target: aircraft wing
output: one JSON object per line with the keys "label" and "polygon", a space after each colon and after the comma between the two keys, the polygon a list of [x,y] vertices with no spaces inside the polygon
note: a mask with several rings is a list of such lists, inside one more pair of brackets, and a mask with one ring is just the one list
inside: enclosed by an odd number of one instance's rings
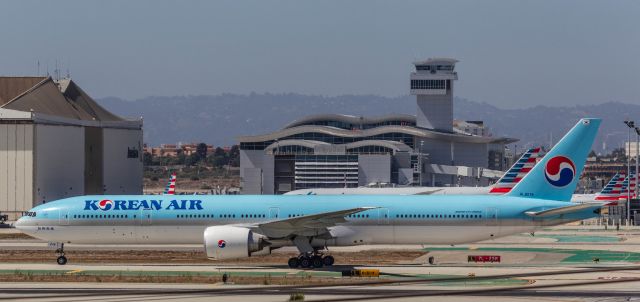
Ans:
{"label": "aircraft wing", "polygon": [[254,224],[247,227],[270,238],[282,238],[294,235],[307,236],[318,236],[329,232],[327,228],[346,222],[345,216],[373,209],[377,207],[360,207],[336,211],[320,213],[289,218]]}
{"label": "aircraft wing", "polygon": [[598,208],[607,204],[605,203],[582,203],[578,204],[573,204],[568,206],[539,211],[526,211],[525,214],[532,217],[537,218],[546,218],[546,217],[572,213],[580,211],[591,208]]}
{"label": "aircraft wing", "polygon": [[430,195],[436,193],[440,191],[442,191],[442,189],[438,189],[430,191],[425,191],[414,194],[416,195]]}

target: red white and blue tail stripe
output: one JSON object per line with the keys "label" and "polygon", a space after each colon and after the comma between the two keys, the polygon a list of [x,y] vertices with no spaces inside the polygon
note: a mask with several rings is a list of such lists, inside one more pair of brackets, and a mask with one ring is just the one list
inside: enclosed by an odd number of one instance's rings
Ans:
{"label": "red white and blue tail stripe", "polygon": [[168,195],[175,195],[175,188],[176,178],[176,174],[174,171],[171,175],[163,194]]}
{"label": "red white and blue tail stripe", "polygon": [[[636,198],[636,175],[634,174],[629,175],[631,176],[626,177],[622,185],[622,188],[620,196],[619,195],[619,200],[626,200],[629,196],[629,194],[632,199]],[[630,195],[629,193],[630,190]]]}
{"label": "red white and blue tail stripe", "polygon": [[489,193],[492,194],[504,194],[510,192],[511,190],[536,164],[540,154],[540,148],[532,148],[527,150],[509,170],[496,182],[492,188]]}
{"label": "red white and blue tail stripe", "polygon": [[626,178],[626,175],[621,173],[616,173],[610,181],[603,188],[600,192],[596,194],[595,200],[604,201],[618,201],[622,193],[623,189],[624,182]]}

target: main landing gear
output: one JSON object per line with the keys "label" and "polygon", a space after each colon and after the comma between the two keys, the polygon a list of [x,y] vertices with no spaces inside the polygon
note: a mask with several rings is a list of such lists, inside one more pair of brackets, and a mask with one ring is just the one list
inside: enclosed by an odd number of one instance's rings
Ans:
{"label": "main landing gear", "polygon": [[320,268],[324,266],[332,266],[334,263],[334,257],[329,255],[325,255],[321,252],[320,252],[318,247],[313,247],[310,243],[312,239],[311,237],[301,236],[297,236],[292,239],[293,243],[297,248],[300,253],[299,256],[290,258],[288,261],[288,266],[291,268],[296,268],[300,267],[305,268]]}
{"label": "main landing gear", "polygon": [[60,246],[60,248],[56,249],[56,255],[58,255],[57,262],[60,265],[65,265],[67,262],[67,258],[65,257],[64,248],[64,244],[63,242]]}
{"label": "main landing gear", "polygon": [[288,260],[288,266],[291,268],[296,268],[300,267],[305,268],[321,268],[324,266],[332,266],[335,261],[334,257],[330,255],[323,255],[317,252],[312,253],[303,253],[296,257],[293,257]]}

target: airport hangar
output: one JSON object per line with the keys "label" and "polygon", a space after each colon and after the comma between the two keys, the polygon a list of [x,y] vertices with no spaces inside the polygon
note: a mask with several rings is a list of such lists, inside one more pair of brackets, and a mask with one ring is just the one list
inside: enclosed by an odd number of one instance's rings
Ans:
{"label": "airport hangar", "polygon": [[453,121],[453,102],[454,82],[458,77],[454,70],[457,60],[448,58],[431,58],[424,61],[415,62],[415,72],[410,73],[410,93],[416,95],[417,115],[394,114],[377,117],[361,117],[338,114],[325,114],[308,116],[295,121],[276,132],[260,135],[239,137],[240,155],[241,190],[243,194],[282,194],[296,189],[354,187],[383,183],[391,185],[452,186],[486,186],[498,179],[507,167],[505,146],[518,140],[504,137],[492,137],[483,123],[479,121]]}
{"label": "airport hangar", "polygon": [[50,77],[0,77],[0,213],[8,213],[10,221],[35,206],[45,202],[67,197],[89,194],[142,194],[142,189],[142,120],[126,120],[104,109],[70,79],[55,80]]}

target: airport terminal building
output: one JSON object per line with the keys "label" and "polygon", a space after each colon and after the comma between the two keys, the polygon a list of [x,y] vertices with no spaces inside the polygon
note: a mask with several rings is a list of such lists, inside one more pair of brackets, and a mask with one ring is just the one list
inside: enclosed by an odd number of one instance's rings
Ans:
{"label": "airport terminal building", "polygon": [[453,121],[453,89],[457,74],[454,70],[457,60],[445,58],[434,58],[414,63],[416,70],[410,76],[410,93],[416,96],[417,115],[394,114],[376,117],[363,117],[338,114],[311,115],[294,121],[279,131],[260,135],[240,137],[241,190],[243,194],[282,194],[296,189],[354,187],[378,183],[406,186],[455,186],[459,185],[474,186],[488,185],[499,177],[506,168],[505,145],[518,141],[510,138],[491,137],[481,121]]}
{"label": "airport terminal building", "polygon": [[70,79],[55,80],[50,77],[0,77],[0,212],[13,216],[45,202],[67,197],[90,194],[142,194],[142,120],[128,120],[115,115],[103,108]]}

